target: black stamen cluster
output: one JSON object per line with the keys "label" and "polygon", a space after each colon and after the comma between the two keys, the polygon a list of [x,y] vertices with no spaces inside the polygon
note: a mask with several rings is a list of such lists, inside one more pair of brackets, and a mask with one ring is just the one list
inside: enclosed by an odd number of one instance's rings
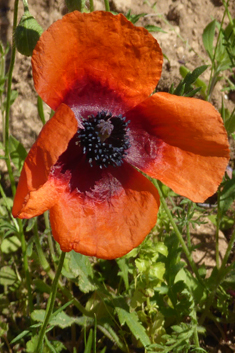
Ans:
{"label": "black stamen cluster", "polygon": [[[80,144],[83,148],[83,153],[86,154],[86,158],[92,167],[94,162],[101,168],[110,166],[119,166],[123,163],[123,159],[127,153],[125,152],[130,146],[128,133],[127,135],[129,121],[125,123],[125,118],[120,115],[112,117],[112,114],[102,111],[95,116],[91,115],[85,120],[83,120],[83,125],[84,129],[78,129],[78,136]],[[106,134],[108,129],[103,129],[105,122],[109,122],[110,127],[110,135],[104,135],[103,130]]]}

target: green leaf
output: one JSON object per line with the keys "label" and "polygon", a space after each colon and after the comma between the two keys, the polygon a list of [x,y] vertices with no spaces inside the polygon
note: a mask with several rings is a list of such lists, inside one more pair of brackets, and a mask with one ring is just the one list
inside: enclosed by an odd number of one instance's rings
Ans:
{"label": "green leaf", "polygon": [[96,286],[94,284],[94,276],[92,267],[88,257],[79,253],[77,253],[73,251],[71,251],[68,256],[70,256],[70,264],[69,262],[70,271],[75,275],[73,276],[78,277],[78,285],[80,289],[83,293],[87,293],[90,291],[95,290]]}
{"label": "green leaf", "polygon": [[158,242],[155,247],[157,252],[161,254],[166,257],[168,256],[168,249],[164,243],[162,242]]}
{"label": "green leaf", "polygon": [[2,337],[5,333],[6,335],[9,329],[9,325],[7,323],[1,322],[0,323],[0,337]]}
{"label": "green leaf", "polygon": [[36,335],[32,337],[30,341],[27,342],[26,347],[26,352],[29,353],[35,353],[37,348],[38,340],[39,336],[38,338],[38,335]]}
{"label": "green leaf", "polygon": [[43,322],[45,317],[45,310],[34,310],[31,315],[31,318],[35,321],[39,322]]}
{"label": "green leaf", "polygon": [[[190,91],[184,96],[194,96],[201,88],[201,94],[205,99],[206,97],[207,86],[206,84],[203,80],[198,77],[207,69],[208,65],[202,65],[191,72],[191,71],[184,66],[180,66],[180,73],[184,79],[185,87],[185,92]],[[193,84],[198,88],[195,90],[191,90],[190,92],[191,86]]]}
{"label": "green leaf", "polygon": [[31,237],[28,242],[27,245],[26,253],[28,257],[31,257],[33,252],[34,237]]}
{"label": "green leaf", "polygon": [[134,24],[142,17],[146,16],[148,14],[146,13],[140,13],[142,14],[133,15],[132,16],[131,11],[130,9],[126,15],[126,18],[131,22]]}
{"label": "green leaf", "polygon": [[5,266],[0,269],[0,284],[4,286],[8,286],[13,284],[17,281],[17,277],[16,274],[12,268],[8,266]]}
{"label": "green leaf", "polygon": [[[18,91],[14,90],[11,91],[10,101],[10,105],[12,105],[17,97],[18,97]],[[3,103],[3,108],[6,109],[6,99]]]}
{"label": "green leaf", "polygon": [[51,290],[51,286],[50,286],[43,281],[44,280],[39,279],[35,279],[33,282],[35,286],[35,289],[37,293],[46,293],[50,294]]}
{"label": "green leaf", "polygon": [[127,259],[123,257],[116,260],[118,265],[120,269],[118,275],[122,277],[123,281],[124,281],[126,290],[130,289],[129,288],[129,282],[128,275],[129,269],[127,261]]}
{"label": "green leaf", "polygon": [[144,347],[150,344],[150,341],[148,336],[146,333],[145,329],[141,324],[136,313],[137,312],[134,312],[130,313],[126,304],[124,300],[121,299],[116,301],[118,305],[115,305],[115,309],[116,311],[121,325],[123,325],[126,323],[129,328],[134,336],[135,336],[135,338],[140,340]]}
{"label": "green leaf", "polygon": [[212,61],[213,61],[213,57],[214,51],[213,42],[215,34],[216,20],[211,21],[206,27],[203,32],[202,39],[203,37],[203,43],[206,50],[211,60]]}
{"label": "green leaf", "polygon": [[[45,338],[45,347],[43,353],[59,353],[66,350],[66,348],[62,342],[54,340],[49,341],[46,335]],[[45,348],[49,347],[48,348],[48,349]]]}
{"label": "green leaf", "polygon": [[11,159],[15,166],[19,171],[21,171],[25,159],[27,155],[27,152],[22,144],[15,138],[11,135],[9,139],[9,145],[10,155]]}
{"label": "green leaf", "polygon": [[29,330],[25,330],[23,331],[13,339],[10,343],[10,344],[14,344],[18,342],[22,338],[29,334],[30,332]]}
{"label": "green leaf", "polygon": [[74,323],[76,322],[76,318],[68,316],[65,312],[64,313],[63,311],[58,314],[52,317],[51,321],[50,319],[50,324],[56,326],[58,326],[63,329],[64,328],[69,327]]}
{"label": "green leaf", "polygon": [[186,97],[194,97],[196,94],[197,93],[201,90],[201,87],[199,87],[195,89],[190,91],[191,92],[189,92],[183,95]]}
{"label": "green leaf", "polygon": [[[233,111],[225,122],[225,126],[226,130],[228,133],[228,134],[232,134],[235,130],[235,108]],[[225,110],[227,110],[229,112],[226,108]]]}
{"label": "green leaf", "polygon": [[36,222],[36,218],[32,218],[28,220],[28,223],[26,228],[26,232],[29,232],[34,226]]}
{"label": "green leaf", "polygon": [[158,262],[156,263],[151,265],[150,270],[150,275],[162,281],[163,279],[163,277],[165,273],[165,264],[160,262]]}
{"label": "green leaf", "polygon": [[231,178],[233,179],[226,181],[226,182],[223,189],[222,188],[220,199],[220,208],[221,216],[223,216],[229,208],[233,201],[235,197],[235,178]]}
{"label": "green leaf", "polygon": [[144,28],[148,30],[150,32],[157,32],[168,33],[166,32],[163,30],[161,29],[163,28],[153,25],[146,25]]}
{"label": "green leaf", "polygon": [[188,78],[185,78],[185,82],[188,86],[194,83],[198,78],[208,67],[208,65],[203,65],[199,67],[198,67],[191,72],[193,73],[191,73],[186,76]]}
{"label": "green leaf", "polygon": [[88,339],[86,343],[86,347],[85,348],[84,353],[90,353],[92,350],[93,334],[93,329],[90,329]]}
{"label": "green leaf", "polygon": [[9,253],[17,251],[18,249],[21,245],[21,243],[17,236],[10,236],[12,237],[5,238],[2,242],[1,247],[1,251],[4,253],[9,254]]}

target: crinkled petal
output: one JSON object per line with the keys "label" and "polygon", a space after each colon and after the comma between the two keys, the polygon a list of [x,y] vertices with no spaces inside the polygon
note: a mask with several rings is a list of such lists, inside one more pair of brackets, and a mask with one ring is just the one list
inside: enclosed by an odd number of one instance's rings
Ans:
{"label": "crinkled petal", "polygon": [[66,180],[56,180],[50,173],[51,168],[56,162],[59,157],[67,148],[69,142],[76,132],[77,130],[78,123],[73,113],[70,108],[63,104],[58,109],[54,116],[49,120],[43,128],[37,140],[31,149],[25,161],[21,174],[14,201],[13,209],[12,212],[14,217],[25,218],[30,218],[41,214],[45,211],[53,206],[59,196],[66,186]]}
{"label": "crinkled petal", "polygon": [[[55,240],[59,243],[62,250],[67,252],[73,250],[80,253],[105,259],[112,259],[122,256],[140,244],[156,223],[157,214],[159,206],[159,197],[156,189],[151,182],[136,170],[127,164],[119,168],[110,168],[103,172],[103,176],[89,192],[80,192],[78,190],[71,193],[69,189],[63,193],[58,201],[52,208],[50,212],[50,216],[52,231]],[[92,174],[92,167],[90,171]]]}
{"label": "crinkled petal", "polygon": [[152,96],[127,113],[127,119],[131,119],[130,127],[132,134],[131,148],[127,157],[127,161],[149,175],[160,180],[171,188],[176,192],[196,202],[202,202],[216,191],[220,183],[229,160],[229,148],[227,136],[220,114],[216,110],[210,103],[194,98],[188,98],[176,96],[165,93],[157,93]]}
{"label": "crinkled petal", "polygon": [[157,41],[143,28],[135,26],[121,14],[115,16],[108,12],[98,11],[87,14],[76,11],[66,15],[60,20],[51,25],[48,30],[43,33],[38,42],[32,56],[33,75],[36,89],[38,93],[47,104],[55,110],[63,102],[72,107],[76,106],[79,110],[80,106],[97,106],[109,109],[113,107],[115,113],[123,113],[126,109],[134,106],[149,96],[154,89],[160,77],[162,64],[162,53]]}

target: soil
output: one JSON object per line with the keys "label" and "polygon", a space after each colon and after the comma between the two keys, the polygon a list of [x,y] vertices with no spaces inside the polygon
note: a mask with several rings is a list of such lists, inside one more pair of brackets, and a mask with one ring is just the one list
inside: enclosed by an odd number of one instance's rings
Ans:
{"label": "soil", "polygon": [[[209,64],[209,60],[203,46],[202,37],[203,30],[210,21],[214,18],[221,22],[224,10],[221,0],[150,0],[146,1],[140,0],[112,0],[110,3],[111,10],[124,13],[131,9],[132,14],[146,13],[147,15],[138,22],[137,25],[145,25],[149,24],[159,26],[165,32],[157,32],[152,34],[159,42],[165,55],[169,59],[164,61],[162,76],[158,86],[159,90],[168,91],[173,82],[176,86],[180,79],[179,68],[182,63],[191,70],[205,63]],[[36,106],[37,98],[33,85],[31,65],[30,58],[17,53],[13,77],[13,83],[12,88],[18,91],[19,95],[11,109],[10,126],[11,132],[28,150],[35,140],[42,126],[41,122],[38,115]],[[36,2],[29,1],[29,7],[32,14],[43,28],[47,29],[49,25],[58,19],[67,12],[67,10],[64,0],[39,0]],[[12,32],[13,12],[14,0],[0,0],[0,39],[4,45],[12,40]],[[217,109],[221,103],[221,86],[225,83],[222,81],[217,84],[212,100]],[[98,0],[94,0],[95,10],[99,10],[104,9],[104,1]],[[232,110],[234,105],[228,98],[224,92],[224,100],[229,109]],[[235,17],[235,1],[230,1],[231,5],[230,10],[232,17]],[[20,18],[23,12],[23,5],[20,1],[18,18]],[[204,78],[207,82],[209,78],[209,69],[204,74]],[[48,119],[50,109],[45,107]],[[9,65],[9,59],[6,64]]]}
{"label": "soil", "polygon": [[[214,19],[221,21],[223,16],[224,10],[221,0],[126,0],[111,0],[110,5],[112,11],[126,13],[130,9],[133,14],[147,13],[136,25],[154,25],[159,27],[165,32],[157,32],[152,34],[160,44],[165,56],[162,75],[157,90],[168,91],[172,83],[176,86],[181,78],[179,69],[182,64],[191,70],[201,65],[210,63],[202,42],[202,33],[207,24]],[[42,127],[42,123],[38,115],[37,106],[37,96],[34,89],[31,66],[31,59],[22,55],[17,52],[13,76],[12,90],[18,90],[18,96],[11,108],[10,123],[10,132],[24,145],[27,150],[31,147]],[[39,0],[35,2],[28,0],[30,11],[44,29],[65,14],[67,10],[64,0]],[[11,43],[14,0],[0,0],[0,39],[4,45]],[[223,95],[225,106],[231,111],[234,107],[233,95],[229,95],[225,92],[221,94],[221,89],[226,81],[222,80],[217,84],[212,97],[212,103],[219,109]],[[104,1],[94,0],[95,10],[104,10]],[[230,13],[235,19],[235,1],[231,0],[230,5]],[[18,19],[23,14],[23,5],[20,1]],[[209,79],[209,69],[202,76],[207,83]],[[50,109],[45,104],[46,119],[49,119]],[[212,347],[211,352],[219,352],[218,348]],[[204,230],[200,229],[196,234],[205,234]],[[8,55],[6,65],[8,69],[10,55]],[[3,172],[5,167],[2,162],[0,168]],[[225,76],[229,76],[230,72],[225,72]],[[211,262],[208,267],[215,266]],[[220,254],[225,254],[222,248]],[[226,242],[222,241],[226,249]],[[222,351],[227,352],[223,346]],[[0,125],[2,120],[0,116]]]}

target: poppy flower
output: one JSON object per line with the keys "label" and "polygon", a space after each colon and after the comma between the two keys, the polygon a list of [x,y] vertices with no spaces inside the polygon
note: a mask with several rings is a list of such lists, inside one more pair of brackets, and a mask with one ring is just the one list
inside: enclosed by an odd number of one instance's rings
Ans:
{"label": "poppy flower", "polygon": [[49,209],[53,236],[63,251],[74,250],[83,254],[108,259],[120,257],[139,245],[155,224],[159,207],[159,195],[152,183],[141,172],[160,180],[178,193],[196,202],[201,202],[214,193],[221,181],[229,158],[229,151],[227,137],[220,115],[211,104],[197,99],[174,96],[167,93],[152,94],[160,77],[162,64],[162,53],[157,41],[144,28],[136,27],[120,14],[115,16],[108,12],[80,13],[76,11],[67,15],[53,24],[40,37],[32,56],[33,77],[36,91],[51,108],[56,111],[53,117],[46,123],[26,159],[23,167],[14,201],[13,212],[14,217],[29,218],[39,215]]}

